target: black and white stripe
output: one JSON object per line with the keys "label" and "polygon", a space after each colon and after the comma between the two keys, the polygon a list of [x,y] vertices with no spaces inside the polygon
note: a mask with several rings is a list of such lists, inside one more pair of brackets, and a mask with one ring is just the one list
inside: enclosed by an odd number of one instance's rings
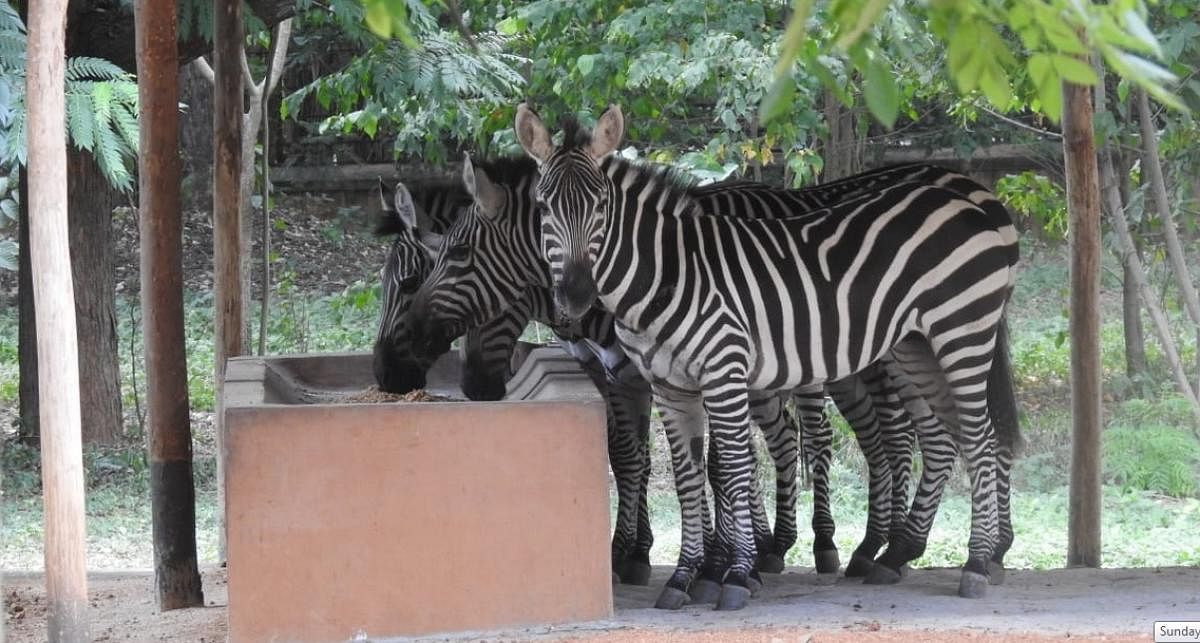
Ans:
{"label": "black and white stripe", "polygon": [[[658,605],[678,607],[699,568],[726,571],[718,608],[737,608],[745,603],[755,552],[749,504],[753,459],[749,446],[749,390],[785,390],[848,376],[871,366],[912,334],[929,344],[957,408],[956,436],[971,473],[973,492],[972,534],[960,594],[981,596],[997,538],[996,441],[987,411],[987,388],[998,324],[1012,287],[1016,237],[1010,222],[989,219],[989,214],[957,193],[928,184],[900,183],[796,218],[763,220],[705,216],[696,208],[693,194],[668,173],[608,157],[622,135],[621,111],[610,109],[600,120],[594,141],[566,132],[562,149],[551,146],[549,133],[533,113],[521,105],[517,119],[518,141],[541,165],[538,193],[547,209],[541,230],[558,303],[569,316],[583,314],[596,297],[615,315],[621,344],[650,381],[666,419],[685,521],[680,563]],[[716,505],[716,538],[705,547],[702,516],[704,412],[708,417],[712,488]]]}

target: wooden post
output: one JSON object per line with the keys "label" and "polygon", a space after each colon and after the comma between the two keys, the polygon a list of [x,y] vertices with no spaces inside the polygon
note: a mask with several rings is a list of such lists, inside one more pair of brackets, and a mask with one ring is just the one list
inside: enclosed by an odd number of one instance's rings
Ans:
{"label": "wooden post", "polygon": [[215,352],[214,356],[217,441],[218,512],[220,517],[219,557],[225,559],[225,521],[223,386],[227,359],[241,353],[243,321],[241,282],[239,210],[240,205],[241,137],[243,113],[243,83],[239,48],[242,44],[243,30],[240,0],[214,0],[214,178],[213,224],[214,234],[214,298]]}
{"label": "wooden post", "polygon": [[1073,423],[1067,566],[1099,567],[1101,552],[1100,514],[1101,510],[1100,458],[1101,412],[1101,375],[1099,341],[1100,211],[1097,160],[1093,137],[1093,109],[1089,87],[1063,82],[1063,139],[1069,219],[1071,308],[1069,328],[1071,351],[1071,384]]}
{"label": "wooden post", "polygon": [[195,531],[195,501],[183,315],[178,92],[178,68],[176,48],[176,13],[175,3],[140,0],[134,6],[139,108],[139,201],[142,321],[145,350],[155,574],[159,608],[165,610],[204,605],[197,563]]}
{"label": "wooden post", "polygon": [[48,609],[47,635],[51,642],[88,641],[84,495],[76,325],[69,245],[66,176],[67,169],[64,97],[65,27],[67,0],[42,0],[29,6],[27,61],[27,128],[31,262],[36,318],[44,520],[44,548]]}

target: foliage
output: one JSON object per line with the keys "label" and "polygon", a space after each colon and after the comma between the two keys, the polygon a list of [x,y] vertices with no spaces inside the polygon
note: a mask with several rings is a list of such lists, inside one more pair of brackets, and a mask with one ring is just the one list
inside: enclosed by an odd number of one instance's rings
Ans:
{"label": "foliage", "polygon": [[[14,168],[7,176],[0,175],[0,232],[17,224],[19,201],[19,192],[17,188],[19,177],[19,170]],[[0,238],[0,270],[16,271],[18,266],[17,245],[12,239]]]}
{"label": "foliage", "polygon": [[[1144,416],[1137,419],[1137,425],[1114,424],[1106,429],[1103,436],[1105,473],[1107,477],[1124,488],[1158,493],[1174,497],[1196,497],[1200,478],[1200,441],[1184,427],[1156,422],[1146,424]],[[1134,402],[1140,407],[1149,406],[1138,399]]]}
{"label": "foliage", "polygon": [[1006,175],[998,180],[995,187],[995,193],[1009,209],[1025,214],[1038,224],[1049,238],[1059,240],[1066,238],[1068,220],[1065,196],[1062,188],[1044,176],[1031,171],[1027,171],[1014,175]]}
{"label": "foliage", "polygon": [[[68,137],[77,147],[93,154],[103,175],[113,187],[122,190],[133,188],[131,169],[138,148],[137,109],[137,87],[133,77],[111,63],[98,58],[76,57],[67,59],[65,66],[65,102]],[[25,28],[11,4],[0,5],[0,169],[6,169],[25,162],[26,137],[25,78],[25,57],[26,39]]]}
{"label": "foliage", "polygon": [[305,2],[296,42],[303,48],[312,37],[322,41],[321,34],[332,29],[358,49],[356,55],[337,71],[319,78],[292,92],[283,101],[281,111],[284,118],[298,114],[301,106],[310,96],[323,108],[337,112],[320,123],[321,133],[360,131],[374,138],[382,126],[385,131],[395,131],[395,153],[419,155],[430,161],[446,160],[445,138],[466,141],[496,128],[486,126],[500,106],[515,102],[524,81],[515,68],[525,60],[505,50],[510,37],[493,32],[475,33],[470,45],[457,33],[442,29],[431,10],[416,0],[407,3],[412,32],[422,45],[417,49],[395,41],[378,39],[362,28],[363,9],[357,0],[335,0],[324,7]]}
{"label": "foliage", "polygon": [[[931,32],[946,48],[946,71],[961,93],[980,91],[994,107],[1005,112],[1014,106],[1014,86],[1032,89],[1028,106],[1055,121],[1061,117],[1062,81],[1092,86],[1098,78],[1085,57],[1092,49],[1098,52],[1109,66],[1123,78],[1142,86],[1161,102],[1178,108],[1184,105],[1171,89],[1177,75],[1152,59],[1163,61],[1163,48],[1147,24],[1148,9],[1142,0],[1124,0],[1104,4],[1074,0],[1023,0],[1009,3],[995,0],[919,3],[902,0],[869,0],[833,0],[817,14],[816,22],[829,28],[818,47],[808,47],[806,39],[815,1],[798,0],[784,37],[773,90],[760,109],[765,121],[781,112],[779,105],[790,100],[788,71],[797,59],[808,68],[829,69],[822,57],[833,53],[846,60],[866,79],[866,106],[879,121],[891,128],[899,112],[897,84],[887,70],[888,52],[880,46],[878,24],[892,6],[922,17]],[[832,90],[838,91],[832,73],[818,73]]]}

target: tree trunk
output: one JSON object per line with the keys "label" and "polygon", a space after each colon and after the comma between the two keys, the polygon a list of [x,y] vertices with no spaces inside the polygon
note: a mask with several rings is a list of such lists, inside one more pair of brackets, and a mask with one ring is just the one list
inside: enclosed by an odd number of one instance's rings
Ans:
{"label": "tree trunk", "polygon": [[862,143],[859,139],[855,123],[855,114],[853,110],[844,106],[833,92],[824,90],[824,116],[829,131],[825,142],[824,164],[821,176],[824,182],[846,177],[862,171]]}
{"label": "tree trunk", "polygon": [[51,642],[88,641],[88,604],[85,556],[85,519],[77,342],[69,241],[64,86],[66,0],[43,0],[30,6],[27,53],[28,71],[26,92],[28,114],[27,137],[30,210],[29,244],[38,340],[40,416],[44,522],[44,556],[47,596],[47,635]]}
{"label": "tree trunk", "polygon": [[18,434],[25,444],[36,444],[39,438],[39,425],[37,339],[30,250],[28,205],[29,197],[26,171],[21,171],[19,179],[19,234],[18,297],[19,319],[18,323],[19,377],[19,421]]}
{"label": "tree trunk", "polygon": [[119,373],[117,331],[114,300],[112,212],[122,198],[110,187],[90,153],[69,148],[67,173],[71,258],[75,290],[76,321],[79,351],[80,393],[82,408],[86,410],[82,439],[85,444],[113,444],[124,434]]}
{"label": "tree trunk", "polygon": [[[1149,186],[1147,194],[1148,200],[1153,202],[1156,213],[1161,223],[1167,256],[1177,283],[1182,300],[1194,325],[1194,331],[1200,340],[1200,297],[1194,284],[1171,211],[1164,180],[1158,148],[1157,133],[1150,110],[1149,101],[1144,89],[1139,88],[1134,90],[1140,125],[1143,172]],[[1200,386],[1195,389],[1200,394]]]}
{"label": "tree trunk", "polygon": [[[1123,294],[1124,350],[1126,360],[1127,374],[1130,378],[1147,372],[1147,361],[1145,349],[1145,334],[1141,311],[1141,297],[1137,281],[1142,259],[1142,241],[1130,229],[1131,249],[1138,261],[1137,267],[1123,261]],[[1110,198],[1106,198],[1111,207],[1127,208],[1131,201],[1132,186],[1130,176],[1131,166],[1128,156],[1110,147],[1108,161],[1114,168],[1115,176],[1116,198],[1120,200],[1115,202]],[[1100,170],[1104,171],[1103,156]]]}
{"label": "tree trunk", "polygon": [[1067,564],[1071,566],[1099,567],[1101,546],[1100,514],[1101,508],[1100,465],[1101,391],[1099,336],[1100,216],[1097,158],[1093,137],[1093,108],[1088,87],[1064,82],[1062,123],[1068,206],[1071,259],[1070,281],[1071,299],[1069,330],[1071,346],[1071,387],[1073,420]]}
{"label": "tree trunk", "polygon": [[212,187],[213,134],[213,86],[198,69],[195,62],[180,68],[180,101],[188,106],[180,115],[180,139],[183,163],[183,200],[187,207],[211,209]]}
{"label": "tree trunk", "polygon": [[213,181],[214,313],[214,382],[216,398],[217,471],[218,489],[217,510],[221,520],[218,549],[220,560],[225,558],[224,485],[223,386],[227,359],[240,354],[243,346],[242,327],[243,299],[242,295],[239,254],[241,248],[239,223],[242,119],[244,115],[243,102],[243,80],[240,58],[243,36],[241,4],[238,0],[214,0],[214,177]]}
{"label": "tree trunk", "polygon": [[195,531],[195,503],[184,331],[178,109],[179,75],[175,49],[175,7],[174,3],[138,3],[135,8],[140,116],[139,158],[141,297],[144,328],[155,576],[160,611],[204,605],[197,563]]}

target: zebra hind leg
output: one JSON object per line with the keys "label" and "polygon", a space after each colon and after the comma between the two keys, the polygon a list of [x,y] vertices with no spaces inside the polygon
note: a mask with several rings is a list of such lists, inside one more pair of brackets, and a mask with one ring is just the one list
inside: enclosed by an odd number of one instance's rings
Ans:
{"label": "zebra hind leg", "polygon": [[837,573],[840,567],[838,551],[834,540],[835,526],[831,511],[829,487],[829,474],[832,458],[832,430],[826,411],[824,388],[811,391],[796,391],[792,397],[794,408],[800,422],[800,433],[803,446],[803,453],[812,479],[813,507],[811,523],[814,534],[813,553],[816,572],[821,573]]}
{"label": "zebra hind leg", "polygon": [[883,443],[879,423],[874,411],[874,404],[861,378],[855,375],[826,384],[828,391],[853,431],[866,460],[869,477],[869,496],[867,528],[863,538],[854,551],[845,571],[847,577],[865,577],[874,565],[874,559],[879,550],[886,544],[891,524],[892,472],[889,459]]}

